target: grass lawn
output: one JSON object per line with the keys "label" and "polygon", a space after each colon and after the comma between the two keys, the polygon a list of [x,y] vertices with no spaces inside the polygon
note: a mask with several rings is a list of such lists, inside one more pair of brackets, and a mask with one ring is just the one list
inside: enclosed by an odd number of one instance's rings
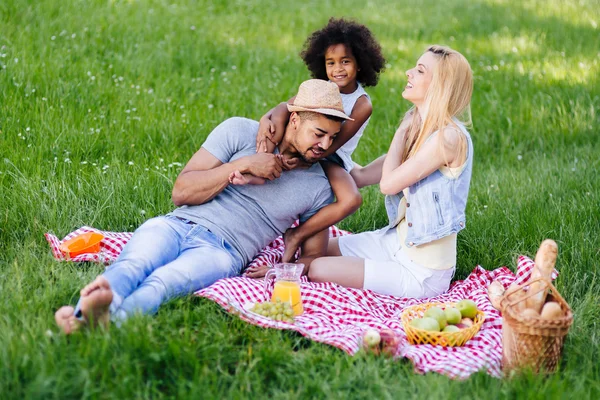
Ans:
{"label": "grass lawn", "polygon": [[[1,0],[0,5],[0,398],[308,398],[600,398],[600,210],[599,160],[600,58],[600,3],[596,0],[478,0],[302,1],[296,2],[240,1]],[[291,332],[261,329],[243,322],[208,300],[190,297],[170,302],[155,316],[137,317],[110,333],[86,332],[67,338],[54,328],[53,313],[61,305],[76,302],[79,288],[103,270],[100,266],[54,262],[42,233],[51,231],[61,236],[84,224],[111,231],[130,231],[150,217],[168,213],[173,207],[169,197],[175,177],[214,126],[231,115],[259,118],[268,108],[294,94],[299,83],[310,76],[298,55],[307,34],[324,25],[330,16],[351,16],[368,25],[382,43],[389,65],[378,86],[369,90],[374,104],[373,118],[354,157],[363,164],[385,152],[400,119],[409,106],[401,97],[405,74],[429,43],[449,44],[470,60],[475,76],[473,107],[475,159],[468,209],[468,227],[459,236],[457,279],[465,278],[477,263],[490,270],[503,265],[514,267],[516,254],[534,254],[543,238],[554,238],[560,245],[558,288],[574,310],[575,320],[565,344],[560,370],[550,378],[524,376],[502,381],[480,373],[461,383],[436,374],[417,375],[408,361],[362,356],[351,357],[334,348],[309,341]],[[383,226],[386,220],[382,196],[375,187],[364,190],[364,207],[339,226],[360,232]]]}

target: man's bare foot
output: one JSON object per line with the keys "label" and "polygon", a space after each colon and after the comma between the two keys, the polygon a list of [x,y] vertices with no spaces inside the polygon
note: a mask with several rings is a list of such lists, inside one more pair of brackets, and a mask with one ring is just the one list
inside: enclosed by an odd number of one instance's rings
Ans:
{"label": "man's bare foot", "polygon": [[74,315],[74,308],[71,306],[62,306],[55,314],[55,320],[60,329],[67,335],[79,330],[84,323],[78,319]]}
{"label": "man's bare foot", "polygon": [[85,320],[92,326],[96,326],[98,325],[107,328],[110,322],[110,318],[109,307],[113,299],[113,293],[107,280],[102,276],[98,276],[94,281],[81,290],[81,301],[80,303],[81,311]]}

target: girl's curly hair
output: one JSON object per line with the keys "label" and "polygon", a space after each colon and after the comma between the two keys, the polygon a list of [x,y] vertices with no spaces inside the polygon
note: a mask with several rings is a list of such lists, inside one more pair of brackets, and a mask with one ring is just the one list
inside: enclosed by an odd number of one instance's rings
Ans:
{"label": "girl's curly hair", "polygon": [[300,55],[314,78],[328,80],[324,58],[327,50],[331,45],[343,44],[351,51],[357,62],[358,69],[357,80],[365,86],[374,86],[378,83],[379,75],[385,68],[385,59],[382,53],[380,44],[376,40],[371,32],[365,25],[349,20],[331,18],[325,27],[312,33],[306,41]]}

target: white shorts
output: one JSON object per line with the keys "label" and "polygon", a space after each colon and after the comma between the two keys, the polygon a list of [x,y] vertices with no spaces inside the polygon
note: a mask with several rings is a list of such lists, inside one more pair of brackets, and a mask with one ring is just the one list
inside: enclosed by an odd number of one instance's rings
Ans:
{"label": "white shorts", "polygon": [[384,294],[400,297],[421,298],[437,296],[447,291],[455,271],[455,267],[444,270],[435,270],[420,265],[412,261],[403,251],[396,230],[385,228],[379,230],[340,237],[338,242],[340,251],[343,256],[351,256],[365,259],[364,283],[363,288]]}

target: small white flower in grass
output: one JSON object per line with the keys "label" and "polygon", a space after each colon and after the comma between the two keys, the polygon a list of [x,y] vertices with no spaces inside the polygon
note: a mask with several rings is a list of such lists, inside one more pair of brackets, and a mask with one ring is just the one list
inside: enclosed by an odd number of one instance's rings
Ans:
{"label": "small white flower in grass", "polygon": [[132,112],[128,109],[124,112],[128,113]]}
{"label": "small white flower in grass", "polygon": [[45,336],[50,338],[54,336],[54,334],[51,330],[46,330],[45,335]]}
{"label": "small white flower in grass", "polygon": [[519,50],[515,47],[512,47],[511,51],[514,53],[517,53],[518,51]]}
{"label": "small white flower in grass", "polygon": [[193,24],[190,28],[191,30],[195,30],[196,28]]}
{"label": "small white flower in grass", "polygon": [[51,35],[51,39],[53,42],[56,38],[57,37],[53,35],[52,37]]}
{"label": "small white flower in grass", "polygon": [[109,165],[105,165],[101,168],[104,170],[108,169],[109,167]]}
{"label": "small white flower in grass", "polygon": [[42,96],[42,101],[47,101],[47,98],[43,97]]}
{"label": "small white flower in grass", "polygon": [[162,158],[160,158],[159,161],[160,163],[164,163],[164,159]]}
{"label": "small white flower in grass", "polygon": [[494,184],[491,184],[490,187],[493,188],[494,186]]}
{"label": "small white flower in grass", "polygon": [[92,163],[92,166],[97,166],[97,163]]}
{"label": "small white flower in grass", "polygon": [[486,209],[489,207],[486,205],[483,206],[485,210]]}
{"label": "small white flower in grass", "polygon": [[211,68],[210,72],[213,73],[217,70],[215,68]]}
{"label": "small white flower in grass", "polygon": [[95,76],[91,76],[90,78],[92,81],[96,79],[96,77]]}
{"label": "small white flower in grass", "polygon": [[522,158],[522,155],[518,154],[520,155],[517,155],[517,158],[519,161],[522,160],[523,156]]}
{"label": "small white flower in grass", "polygon": [[236,70],[237,69],[236,65],[234,65],[230,68],[233,70]]}
{"label": "small white flower in grass", "polygon": [[149,94],[152,94],[153,93],[153,89],[151,88],[147,90],[148,95]]}
{"label": "small white flower in grass", "polygon": [[92,75],[91,71],[87,71],[87,75],[90,76]]}
{"label": "small white flower in grass", "polygon": [[137,111],[137,108],[132,108],[132,111],[135,112]]}
{"label": "small white flower in grass", "polygon": [[134,162],[133,161],[129,161],[128,164],[128,165],[133,166],[134,164]]}
{"label": "small white flower in grass", "polygon": [[574,167],[570,170],[573,172],[577,171],[576,170],[576,168]]}
{"label": "small white flower in grass", "polygon": [[145,171],[149,171],[149,168],[145,167],[147,168],[144,168]]}
{"label": "small white flower in grass", "polygon": [[71,163],[71,160],[69,158],[65,158],[64,161],[66,163]]}
{"label": "small white flower in grass", "polygon": [[18,57],[17,59],[16,57],[14,60],[15,63],[18,63],[19,61]]}
{"label": "small white flower in grass", "polygon": [[76,35],[74,32],[71,36],[71,38],[75,38],[76,36]]}
{"label": "small white flower in grass", "polygon": [[141,215],[145,215],[146,213],[146,211],[142,209],[140,209],[140,213]]}
{"label": "small white flower in grass", "polygon": [[88,109],[88,113],[91,113],[91,109]]}
{"label": "small white flower in grass", "polygon": [[184,109],[186,107],[184,105],[180,105],[180,109]]}
{"label": "small white flower in grass", "polygon": [[29,132],[30,131],[30,127],[27,127],[26,130],[26,132]]}
{"label": "small white flower in grass", "polygon": [[208,107],[210,109],[214,108],[214,105],[213,104],[209,104]]}
{"label": "small white flower in grass", "polygon": [[86,165],[89,163],[87,161],[81,161],[81,163],[79,164]]}

